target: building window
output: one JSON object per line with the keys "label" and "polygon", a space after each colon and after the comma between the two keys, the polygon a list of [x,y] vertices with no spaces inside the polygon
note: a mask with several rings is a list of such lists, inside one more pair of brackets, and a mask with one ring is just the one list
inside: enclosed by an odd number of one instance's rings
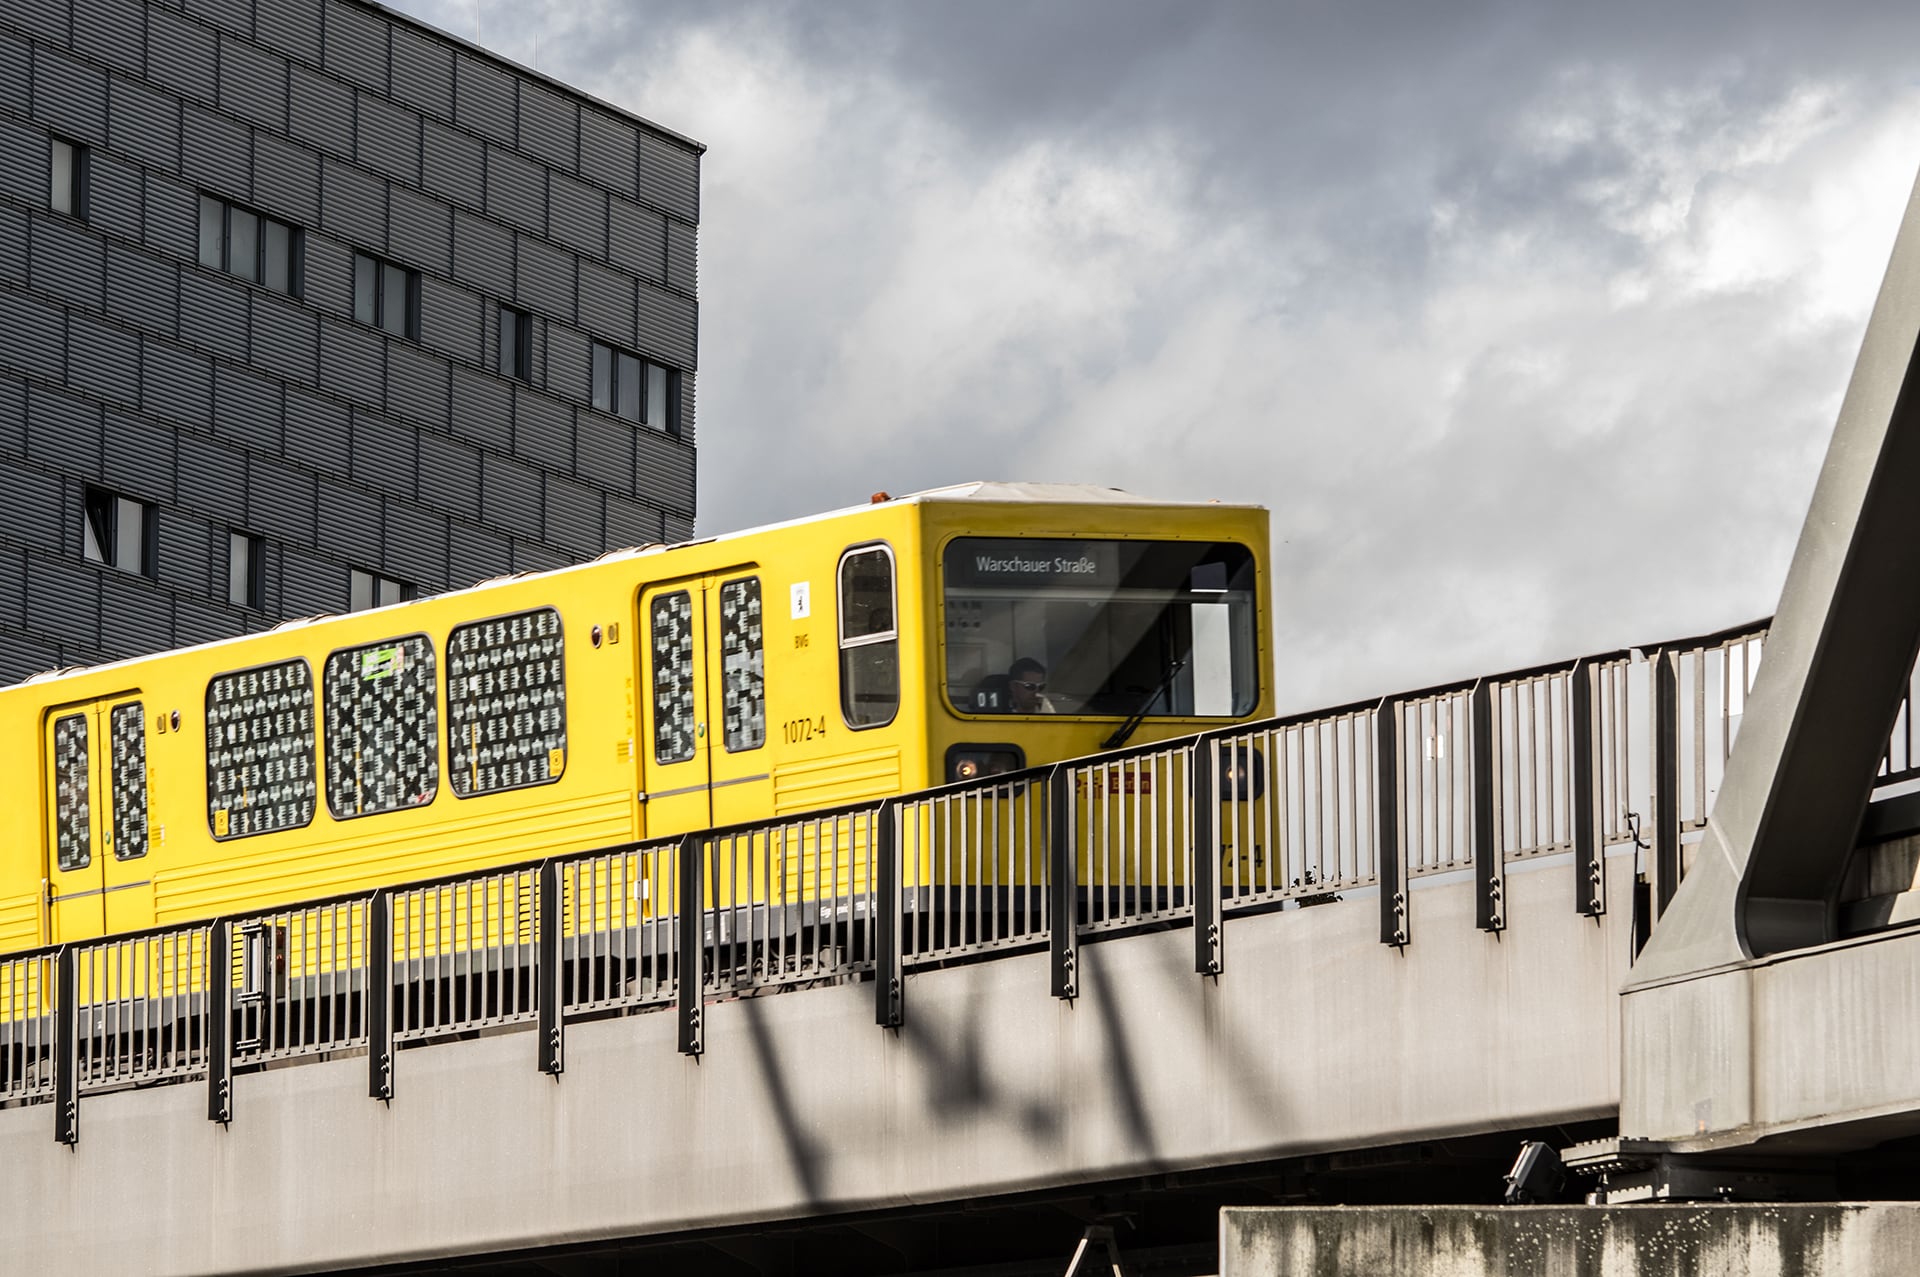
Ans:
{"label": "building window", "polygon": [[229,600],[233,605],[255,610],[264,610],[264,566],[263,543],[260,537],[233,529],[229,538]]}
{"label": "building window", "polygon": [[361,253],[354,253],[354,316],[357,321],[379,328],[393,335],[411,339],[418,339],[419,272]]}
{"label": "building window", "polygon": [[502,375],[531,383],[531,318],[528,313],[503,304],[499,308],[498,370]]}
{"label": "building window", "polygon": [[401,603],[413,598],[414,589],[412,585],[369,571],[356,568],[350,570],[350,611],[359,611]]}
{"label": "building window", "polygon": [[288,224],[246,208],[204,194],[200,198],[199,263],[292,296],[297,293],[299,233]]}
{"label": "building window", "polygon": [[156,522],[152,505],[89,487],[85,493],[83,528],[84,555],[86,559],[150,577],[156,577]]}
{"label": "building window", "polygon": [[630,353],[595,341],[592,353],[592,404],[596,408],[669,433],[678,434],[679,373]]}
{"label": "building window", "polygon": [[53,137],[49,147],[50,171],[49,204],[52,211],[80,218],[85,218],[87,152],[84,146]]}

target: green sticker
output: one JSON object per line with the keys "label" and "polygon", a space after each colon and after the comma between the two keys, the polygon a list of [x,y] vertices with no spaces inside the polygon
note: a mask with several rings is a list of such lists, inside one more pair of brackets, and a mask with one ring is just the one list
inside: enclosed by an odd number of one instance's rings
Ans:
{"label": "green sticker", "polygon": [[367,650],[361,656],[361,676],[366,682],[394,677],[404,668],[405,661],[404,650],[400,645]]}

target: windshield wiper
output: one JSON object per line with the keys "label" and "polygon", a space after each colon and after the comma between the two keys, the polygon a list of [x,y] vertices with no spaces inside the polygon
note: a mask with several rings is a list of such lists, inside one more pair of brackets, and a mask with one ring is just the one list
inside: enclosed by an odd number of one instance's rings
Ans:
{"label": "windshield wiper", "polygon": [[1101,749],[1112,750],[1122,747],[1142,722],[1156,702],[1169,690],[1186,663],[1185,658],[1176,658],[1169,666],[1163,680],[1124,724],[1102,742]]}

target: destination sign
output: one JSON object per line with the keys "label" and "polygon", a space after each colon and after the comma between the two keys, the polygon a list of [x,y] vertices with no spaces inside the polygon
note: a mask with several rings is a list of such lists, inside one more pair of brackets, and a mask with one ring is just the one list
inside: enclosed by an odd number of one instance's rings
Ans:
{"label": "destination sign", "polygon": [[950,584],[1033,588],[1114,587],[1119,581],[1120,544],[1112,541],[963,539],[950,543],[944,558]]}

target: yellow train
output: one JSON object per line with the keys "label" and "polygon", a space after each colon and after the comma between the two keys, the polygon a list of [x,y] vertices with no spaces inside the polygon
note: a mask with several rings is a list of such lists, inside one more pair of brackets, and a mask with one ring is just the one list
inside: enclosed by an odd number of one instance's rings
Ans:
{"label": "yellow train", "polygon": [[17,784],[0,817],[0,954],[866,800],[1093,752],[1125,733],[1139,743],[1271,714],[1266,511],[1245,505],[1149,503],[1106,488],[980,483],[942,489],[698,542],[616,552],[579,567],[511,578],[376,611],[290,622],[269,632],[111,665],[49,673],[0,691],[0,759]]}

